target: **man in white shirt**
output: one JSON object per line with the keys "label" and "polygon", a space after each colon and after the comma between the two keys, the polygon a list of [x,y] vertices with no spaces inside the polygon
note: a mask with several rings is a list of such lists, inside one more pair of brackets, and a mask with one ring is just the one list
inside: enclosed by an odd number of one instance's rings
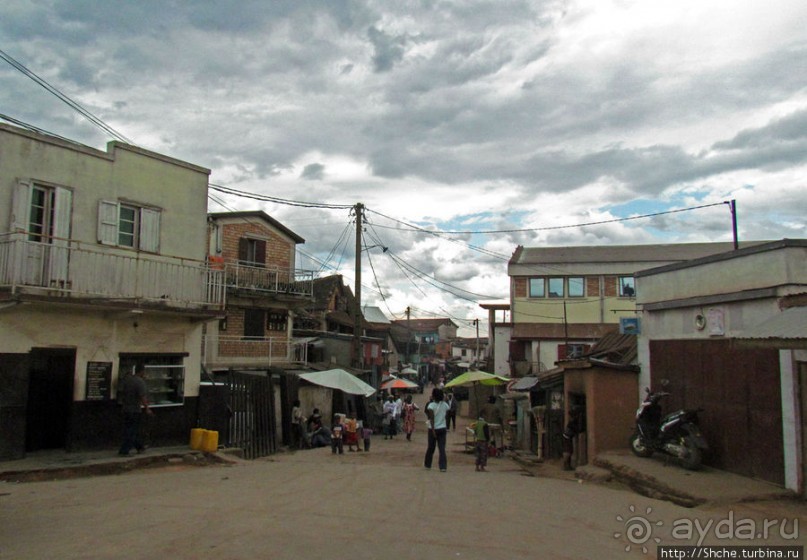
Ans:
{"label": "man in white shirt", "polygon": [[446,472],[447,468],[446,442],[447,428],[446,420],[449,409],[449,405],[444,399],[444,394],[441,389],[435,388],[432,392],[431,400],[426,408],[426,414],[429,420],[428,445],[424,461],[424,465],[427,469],[431,469],[435,447],[439,452],[438,464],[441,472]]}
{"label": "man in white shirt", "polygon": [[392,395],[389,395],[387,402],[384,403],[383,408],[384,420],[383,418],[384,434],[384,439],[392,439],[397,433],[397,420],[395,416],[396,408]]}
{"label": "man in white shirt", "polygon": [[402,419],[403,401],[399,395],[394,395],[395,413],[396,427],[396,431],[398,432],[402,431]]}

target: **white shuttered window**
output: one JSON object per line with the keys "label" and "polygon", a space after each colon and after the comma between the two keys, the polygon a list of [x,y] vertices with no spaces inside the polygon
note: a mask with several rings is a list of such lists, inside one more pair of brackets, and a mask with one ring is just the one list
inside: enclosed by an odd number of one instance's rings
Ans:
{"label": "white shuttered window", "polygon": [[103,244],[134,248],[144,251],[158,253],[160,248],[160,210],[112,201],[101,200],[99,204],[98,219],[98,243]]}

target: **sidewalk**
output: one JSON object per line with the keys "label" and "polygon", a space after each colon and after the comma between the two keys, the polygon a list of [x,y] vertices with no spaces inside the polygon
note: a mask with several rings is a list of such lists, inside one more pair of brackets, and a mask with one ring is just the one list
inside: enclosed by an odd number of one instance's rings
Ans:
{"label": "sidewalk", "polygon": [[193,450],[186,446],[148,448],[144,453],[122,457],[117,454],[117,449],[67,453],[63,450],[49,450],[30,453],[23,459],[0,462],[0,481],[15,482],[29,482],[114,474],[118,474],[138,469],[179,465],[205,466],[211,464],[229,462],[220,454],[205,453]]}
{"label": "sidewalk", "polygon": [[707,467],[697,471],[689,471],[660,455],[647,458],[638,457],[626,450],[603,453],[597,456],[591,465],[578,468],[575,474],[582,479],[596,480],[604,476],[625,484],[638,493],[652,498],[666,500],[685,507],[694,507],[702,505],[723,505],[735,503],[787,498],[797,498],[796,494],[775,484]]}

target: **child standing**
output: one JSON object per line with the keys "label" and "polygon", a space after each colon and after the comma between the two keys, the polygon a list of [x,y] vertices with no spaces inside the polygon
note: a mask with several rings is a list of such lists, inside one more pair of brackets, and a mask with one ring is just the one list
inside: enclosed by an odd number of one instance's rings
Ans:
{"label": "child standing", "polygon": [[475,424],[473,426],[475,438],[476,470],[477,472],[484,471],[487,464],[488,450],[490,436],[489,425],[481,415]]}
{"label": "child standing", "polygon": [[365,452],[369,452],[371,443],[371,437],[374,431],[370,428],[364,427],[361,429],[363,442]]}
{"label": "child standing", "polygon": [[338,454],[343,454],[343,436],[344,426],[342,422],[342,416],[338,414],[334,416],[331,434],[331,445],[333,454],[340,453]]}
{"label": "child standing", "polygon": [[344,433],[345,443],[347,444],[349,452],[360,451],[358,439],[358,425],[355,414],[351,413],[345,422],[344,429]]}

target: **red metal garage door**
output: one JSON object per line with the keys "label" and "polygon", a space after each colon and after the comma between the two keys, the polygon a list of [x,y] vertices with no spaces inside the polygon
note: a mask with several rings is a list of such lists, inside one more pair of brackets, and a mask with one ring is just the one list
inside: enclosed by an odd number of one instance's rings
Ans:
{"label": "red metal garage door", "polygon": [[651,380],[654,388],[660,388],[662,378],[670,381],[667,389],[672,395],[666,400],[665,413],[680,408],[704,408],[701,418],[702,428],[711,448],[705,463],[724,470],[784,485],[784,469],[780,378],[778,351],[773,349],[744,348],[734,345],[728,340],[673,340],[650,342]]}

